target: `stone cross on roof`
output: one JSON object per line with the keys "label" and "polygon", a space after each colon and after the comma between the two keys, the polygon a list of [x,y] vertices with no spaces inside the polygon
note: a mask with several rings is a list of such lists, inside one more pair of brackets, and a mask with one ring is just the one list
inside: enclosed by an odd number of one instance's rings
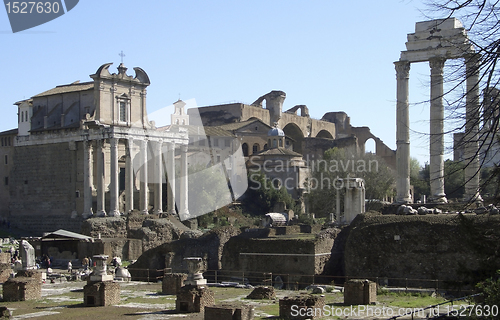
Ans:
{"label": "stone cross on roof", "polygon": [[123,58],[125,57],[125,53],[124,55],[123,50],[121,50],[121,53],[120,51],[119,55],[121,58],[121,63],[123,63]]}

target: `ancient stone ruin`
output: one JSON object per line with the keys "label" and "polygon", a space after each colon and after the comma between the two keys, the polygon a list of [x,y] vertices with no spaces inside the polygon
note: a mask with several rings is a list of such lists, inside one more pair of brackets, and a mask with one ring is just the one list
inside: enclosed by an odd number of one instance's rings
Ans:
{"label": "ancient stone ruin", "polygon": [[270,286],[261,286],[254,288],[252,292],[247,296],[247,299],[255,299],[259,300],[268,299],[275,299],[276,295],[274,287]]}
{"label": "ancient stone ruin", "polygon": [[106,306],[115,305],[120,302],[120,287],[119,283],[113,281],[113,275],[108,275],[106,265],[107,255],[93,255],[93,261],[95,261],[96,265],[93,272],[90,276],[83,290],[84,292],[84,306]]}
{"label": "ancient stone ruin", "polygon": [[218,305],[216,306],[205,306],[204,320],[252,320],[254,317],[254,306],[250,305]]}
{"label": "ancient stone ruin", "polygon": [[[325,305],[325,300],[324,296],[302,295],[303,296],[290,297],[286,297],[279,300],[279,317],[286,319],[311,319],[320,318],[323,313],[319,313],[307,315],[309,311],[318,309],[322,311]],[[296,315],[298,316],[293,316],[298,310],[304,310],[300,313],[304,314],[304,316]],[[293,311],[292,306],[294,306],[295,311],[293,314],[292,311]]]}
{"label": "ancient stone ruin", "polygon": [[428,61],[431,69],[430,116],[430,167],[431,197],[430,201],[443,203],[447,202],[444,186],[444,143],[443,68],[446,60],[465,58],[467,80],[465,137],[466,142],[464,158],[468,161],[465,171],[465,196],[467,200],[480,200],[479,189],[479,175],[477,174],[479,167],[478,149],[479,113],[479,58],[469,40],[465,29],[459,20],[453,18],[416,22],[415,33],[408,34],[407,51],[402,51],[399,61],[394,62],[397,75],[397,130],[396,134],[397,146],[396,158],[397,162],[397,196],[396,201],[402,203],[412,203],[413,199],[410,190],[410,129],[409,106],[409,72],[411,63]]}
{"label": "ancient stone ruin", "polygon": [[205,306],[212,306],[215,304],[214,293],[206,285],[206,279],[204,279],[201,271],[203,267],[203,262],[202,258],[196,257],[189,257],[184,259],[187,264],[189,273],[185,282],[185,286],[181,287],[177,294],[176,305],[176,312],[195,313],[204,312]]}
{"label": "ancient stone ruin", "polygon": [[367,280],[361,280],[357,279],[347,281],[344,285],[344,304],[349,305],[362,305],[375,304],[377,295],[377,283]]}
{"label": "ancient stone ruin", "polygon": [[187,279],[187,274],[181,273],[171,273],[169,274],[165,274],[162,281],[162,294],[170,294],[174,295],[180,292],[181,287],[183,287],[184,283]]}

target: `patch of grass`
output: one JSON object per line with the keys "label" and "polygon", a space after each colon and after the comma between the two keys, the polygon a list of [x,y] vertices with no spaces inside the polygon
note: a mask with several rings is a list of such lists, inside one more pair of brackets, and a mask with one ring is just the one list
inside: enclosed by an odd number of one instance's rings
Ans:
{"label": "patch of grass", "polygon": [[433,296],[429,294],[425,293],[408,293],[404,292],[398,293],[390,292],[378,295],[378,301],[391,306],[406,308],[414,308],[425,307],[437,304],[446,301],[445,299],[439,296]]}
{"label": "patch of grass", "polygon": [[[255,311],[258,313],[265,313],[269,315],[275,316],[279,316],[279,305],[277,301],[276,303],[266,304],[264,304],[256,306]],[[262,317],[262,319],[268,318],[267,317],[267,316]]]}

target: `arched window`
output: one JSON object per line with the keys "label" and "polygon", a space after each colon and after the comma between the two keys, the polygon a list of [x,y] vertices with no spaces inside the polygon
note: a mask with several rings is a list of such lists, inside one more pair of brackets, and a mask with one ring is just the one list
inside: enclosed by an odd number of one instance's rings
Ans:
{"label": "arched window", "polygon": [[283,140],[281,139],[279,139],[279,147],[283,147]]}
{"label": "arched window", "polygon": [[273,148],[276,148],[277,146],[277,140],[275,139],[273,139],[273,145],[272,143]]}
{"label": "arched window", "polygon": [[265,144],[263,148],[264,150],[268,150],[268,144]]}
{"label": "arched window", "polygon": [[260,148],[259,143],[258,145],[257,143],[253,145],[252,154],[255,154],[259,152],[260,150]]}
{"label": "arched window", "polygon": [[243,154],[246,158],[248,155],[248,145],[247,143],[243,143],[242,148]]}
{"label": "arched window", "polygon": [[27,122],[28,120],[28,111],[25,111],[25,118]]}

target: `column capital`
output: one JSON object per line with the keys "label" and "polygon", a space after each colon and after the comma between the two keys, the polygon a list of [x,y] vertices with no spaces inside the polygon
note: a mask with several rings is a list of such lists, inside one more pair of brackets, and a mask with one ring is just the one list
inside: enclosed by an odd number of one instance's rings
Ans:
{"label": "column capital", "polygon": [[400,80],[409,79],[410,63],[409,61],[396,61],[395,63],[394,61],[396,71],[396,75],[397,79],[402,79]]}
{"label": "column capital", "polygon": [[183,152],[187,152],[188,150],[188,145],[182,144],[184,145],[179,146],[181,147],[181,151]]}
{"label": "column capital", "polygon": [[446,59],[435,57],[437,58],[433,58],[429,59],[429,63],[431,70],[431,75],[441,75],[443,74],[443,70]]}
{"label": "column capital", "polygon": [[175,142],[167,142],[168,150],[170,151],[174,151],[176,146]]}

